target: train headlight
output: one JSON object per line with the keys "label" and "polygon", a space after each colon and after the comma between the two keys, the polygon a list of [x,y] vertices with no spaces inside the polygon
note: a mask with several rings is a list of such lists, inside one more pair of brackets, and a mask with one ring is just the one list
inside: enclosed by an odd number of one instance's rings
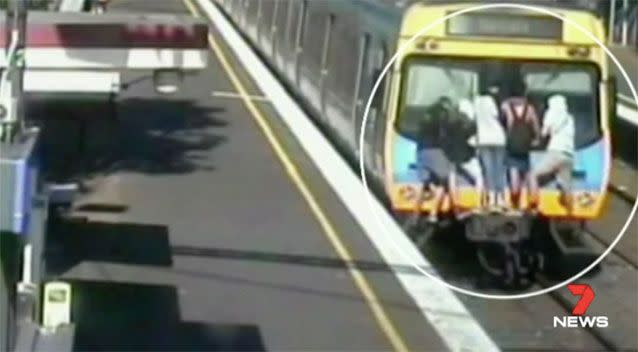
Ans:
{"label": "train headlight", "polygon": [[438,49],[439,48],[439,44],[435,39],[431,38],[425,38],[416,43],[416,48],[419,50],[430,51],[434,51]]}
{"label": "train headlight", "polygon": [[595,199],[592,194],[591,194],[587,192],[581,194],[576,197],[577,204],[581,207],[588,207],[592,205],[595,201]]}
{"label": "train headlight", "polygon": [[403,186],[399,188],[399,196],[402,200],[411,201],[415,199],[416,197],[416,193],[415,189],[409,186]]}
{"label": "train headlight", "polygon": [[567,52],[569,56],[580,58],[586,58],[590,56],[591,52],[590,48],[585,46],[576,46],[568,48]]}

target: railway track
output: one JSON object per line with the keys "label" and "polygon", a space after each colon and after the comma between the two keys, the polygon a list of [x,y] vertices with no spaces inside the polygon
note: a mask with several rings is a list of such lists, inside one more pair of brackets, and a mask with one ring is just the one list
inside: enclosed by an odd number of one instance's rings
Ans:
{"label": "railway track", "polygon": [[[550,293],[533,298],[516,301],[498,301],[463,298],[490,335],[503,350],[561,350],[616,351],[627,350],[626,346],[635,346],[631,341],[621,338],[610,329],[594,327],[583,327],[567,329],[553,327],[553,316],[570,316],[576,299],[564,287]],[[457,269],[454,265],[473,265],[470,263],[457,261],[450,262],[434,261],[444,277],[456,285],[470,289],[476,289],[475,283],[465,275],[474,275],[470,269]],[[613,271],[634,272],[638,270],[638,264],[616,247],[602,265],[612,267]],[[551,287],[567,277],[558,278],[551,272],[535,274],[533,283],[525,290],[531,292]],[[584,236],[594,252],[599,252],[608,247],[611,242],[588,228]],[[620,324],[620,317],[613,311],[607,311],[604,306],[609,299],[616,296],[609,292],[614,288],[608,287],[602,296],[598,314],[608,314],[614,324]],[[491,314],[499,314],[499,321],[508,321],[511,334],[521,336],[520,341],[513,341],[505,334],[501,334],[503,326],[491,319]],[[471,256],[471,246],[466,247],[460,240],[447,255],[462,253],[461,256]],[[609,189],[615,200],[630,203],[633,199],[621,196]],[[492,287],[480,290],[485,293],[502,294],[509,293]],[[582,278],[596,289],[597,276]],[[440,246],[451,245],[448,239]],[[438,247],[430,252],[436,252],[443,249]],[[520,317],[526,317],[527,321],[519,321]],[[426,253],[430,256],[434,253]]]}
{"label": "railway track", "polygon": [[[586,327],[581,329],[583,329],[604,347],[604,350],[611,351],[617,351],[624,350],[608,335],[604,329],[593,327]],[[633,271],[638,271],[638,263],[621,251],[616,247],[611,250],[610,255],[614,257],[614,261],[619,262],[619,264],[628,268]],[[549,297],[562,307],[564,308],[566,313],[570,315],[574,302],[569,300],[558,291],[554,290],[547,295]],[[610,245],[613,239],[610,241],[603,236],[590,229],[586,228],[584,234],[604,251]],[[609,185],[609,190],[612,195],[633,206],[635,202],[635,197],[630,195],[625,191],[613,185]],[[543,288],[551,287],[558,282],[548,278],[543,274],[539,273],[535,275],[536,282]]]}
{"label": "railway track", "polygon": [[[631,196],[626,192],[621,190],[617,187],[611,184],[608,188],[611,194],[616,197],[622,201],[628,203],[629,207],[633,207],[633,205],[636,201],[635,196]],[[585,233],[588,237],[594,241],[604,249],[610,246],[614,239],[608,239],[590,228],[586,228]],[[638,264],[635,259],[630,258],[628,255],[620,251],[617,246],[612,249],[611,254],[620,259],[622,263],[634,269],[634,270],[638,270]]]}
{"label": "railway track", "polygon": [[636,195],[629,192],[623,187],[615,186],[617,185],[610,184],[608,188],[609,192],[614,195],[620,198],[629,203],[634,204],[636,201]]}

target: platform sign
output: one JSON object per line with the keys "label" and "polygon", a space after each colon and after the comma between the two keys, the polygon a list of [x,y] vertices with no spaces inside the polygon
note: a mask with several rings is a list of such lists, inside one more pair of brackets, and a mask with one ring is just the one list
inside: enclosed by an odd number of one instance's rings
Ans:
{"label": "platform sign", "polygon": [[71,285],[63,282],[50,282],[45,285],[43,300],[43,325],[46,329],[53,330],[61,326],[71,324],[71,300],[72,298]]}
{"label": "platform sign", "polygon": [[26,136],[18,143],[3,145],[0,149],[0,192],[0,231],[23,235],[28,234],[28,227],[32,209],[32,199],[36,191],[37,181],[37,158],[36,151],[38,139],[38,132]]}

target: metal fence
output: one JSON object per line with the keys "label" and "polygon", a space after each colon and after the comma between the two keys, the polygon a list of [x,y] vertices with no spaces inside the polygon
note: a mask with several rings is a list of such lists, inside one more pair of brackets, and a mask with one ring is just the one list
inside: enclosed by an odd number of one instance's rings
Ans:
{"label": "metal fence", "polygon": [[625,46],[631,46],[638,49],[638,1],[634,0],[617,0],[605,1],[603,0],[604,3],[609,3],[607,13],[609,42]]}

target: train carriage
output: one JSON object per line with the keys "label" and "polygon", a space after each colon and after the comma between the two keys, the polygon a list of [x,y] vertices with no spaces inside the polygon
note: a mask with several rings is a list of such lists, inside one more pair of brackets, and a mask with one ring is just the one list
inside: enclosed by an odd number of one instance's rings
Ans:
{"label": "train carriage", "polygon": [[[410,39],[425,26],[448,14],[476,5],[475,1],[259,0],[228,1],[218,0],[237,25],[334,142],[354,162],[363,151],[368,175],[383,189],[392,209],[400,216],[415,209],[421,181],[417,167],[417,127],[424,110],[442,97],[450,98],[456,106],[463,99],[471,99],[481,94],[488,81],[498,78],[506,84],[514,73],[527,85],[527,97],[543,117],[549,97],[559,94],[564,97],[574,120],[575,129],[572,183],[573,205],[569,208],[561,200],[561,195],[554,180],[542,185],[536,210],[530,210],[529,197],[524,193],[521,208],[504,215],[491,215],[480,212],[483,188],[481,166],[473,156],[462,166],[468,177],[458,177],[454,199],[443,204],[442,211],[452,217],[459,213],[472,213],[466,221],[467,237],[481,248],[483,244],[495,244],[516,255],[497,261],[502,268],[515,265],[514,276],[528,271],[539,262],[531,260],[525,265],[517,256],[536,251],[525,247],[532,236],[531,229],[534,219],[550,220],[567,219],[576,224],[599,217],[603,209],[609,175],[610,151],[609,117],[614,115],[615,82],[609,71],[606,54],[589,36],[553,17],[535,12],[502,8],[466,13],[431,29],[427,34],[408,44]],[[590,32],[602,42],[605,37],[603,22],[584,1],[521,2],[549,7]],[[358,149],[365,106],[373,86],[387,62],[403,45],[408,45],[384,77],[373,98],[365,129],[364,151]],[[531,168],[540,162],[546,151],[540,148],[531,152]],[[424,213],[431,213],[433,204],[426,200],[419,208]],[[508,208],[515,209],[512,199],[508,196]]]}

